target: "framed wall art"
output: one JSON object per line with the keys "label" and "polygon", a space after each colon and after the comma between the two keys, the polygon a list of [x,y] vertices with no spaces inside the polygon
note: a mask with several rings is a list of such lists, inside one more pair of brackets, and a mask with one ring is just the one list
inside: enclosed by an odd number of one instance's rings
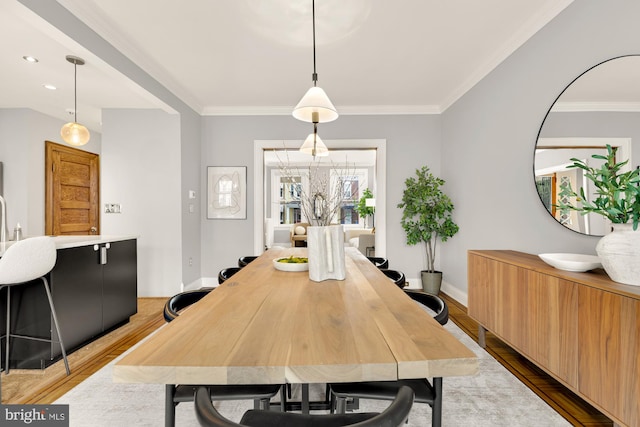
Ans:
{"label": "framed wall art", "polygon": [[246,198],[246,178],[247,166],[234,167],[220,166],[209,166],[207,169],[207,219],[246,219],[246,209],[247,205]]}

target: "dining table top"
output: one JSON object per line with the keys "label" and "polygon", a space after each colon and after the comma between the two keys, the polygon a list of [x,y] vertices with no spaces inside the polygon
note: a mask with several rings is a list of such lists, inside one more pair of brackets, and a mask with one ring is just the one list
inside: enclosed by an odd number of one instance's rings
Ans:
{"label": "dining table top", "polygon": [[374,381],[471,375],[477,372],[478,362],[475,354],[446,330],[381,272],[355,248],[345,248],[346,280],[311,281],[307,272],[285,272],[274,268],[273,259],[293,255],[306,257],[306,248],[272,248],[253,261],[127,354],[114,365],[113,378],[116,382],[175,384],[270,384]]}

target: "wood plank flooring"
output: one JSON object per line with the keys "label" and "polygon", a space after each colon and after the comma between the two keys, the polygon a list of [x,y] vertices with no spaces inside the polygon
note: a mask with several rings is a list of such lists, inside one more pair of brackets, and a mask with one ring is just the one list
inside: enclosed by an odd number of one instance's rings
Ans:
{"label": "wood plank flooring", "polygon": [[1,381],[2,404],[47,404],[51,403],[63,395],[165,323],[162,313],[166,298],[138,298],[138,313],[131,317],[130,322],[83,347],[67,356],[72,374],[66,376],[63,362],[60,360],[44,370],[23,370],[13,369],[7,376],[3,371]]}
{"label": "wood plank flooring", "polygon": [[[42,371],[12,370],[9,375],[2,374],[2,403],[17,403],[44,404],[51,403],[104,366],[164,323],[162,310],[166,298],[139,298],[138,313],[132,318],[130,323],[82,348],[69,356],[72,373],[68,378],[64,373],[64,368],[61,361]],[[511,372],[573,425],[589,427],[614,426],[611,421],[527,360],[489,333],[487,333],[487,351]],[[440,294],[449,304],[450,319],[455,323],[477,342],[478,324],[466,315],[466,308],[446,295]]]}

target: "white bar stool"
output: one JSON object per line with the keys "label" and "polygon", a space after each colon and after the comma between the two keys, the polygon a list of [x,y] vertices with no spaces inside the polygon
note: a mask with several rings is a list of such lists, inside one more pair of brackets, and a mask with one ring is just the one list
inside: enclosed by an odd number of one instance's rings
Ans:
{"label": "white bar stool", "polygon": [[[7,287],[6,328],[6,354],[4,371],[9,374],[10,338],[14,337],[49,342],[59,342],[67,374],[68,376],[70,371],[68,363],[48,282],[45,275],[51,271],[56,262],[57,254],[55,244],[52,238],[47,236],[29,238],[16,242],[9,246],[0,260],[0,291]],[[10,291],[12,286],[18,286],[39,278],[42,280],[47,295],[54,324],[57,334],[58,340],[40,338],[14,334],[11,333]]]}

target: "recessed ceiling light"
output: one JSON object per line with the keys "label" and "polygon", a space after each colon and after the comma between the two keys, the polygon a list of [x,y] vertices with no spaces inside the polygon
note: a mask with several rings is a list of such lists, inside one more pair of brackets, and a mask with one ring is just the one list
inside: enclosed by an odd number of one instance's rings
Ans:
{"label": "recessed ceiling light", "polygon": [[28,62],[35,63],[39,62],[37,58],[30,56],[23,56],[23,59],[27,61]]}
{"label": "recessed ceiling light", "polygon": [[43,84],[43,87],[49,90],[56,90],[57,88],[57,87],[51,84]]}

